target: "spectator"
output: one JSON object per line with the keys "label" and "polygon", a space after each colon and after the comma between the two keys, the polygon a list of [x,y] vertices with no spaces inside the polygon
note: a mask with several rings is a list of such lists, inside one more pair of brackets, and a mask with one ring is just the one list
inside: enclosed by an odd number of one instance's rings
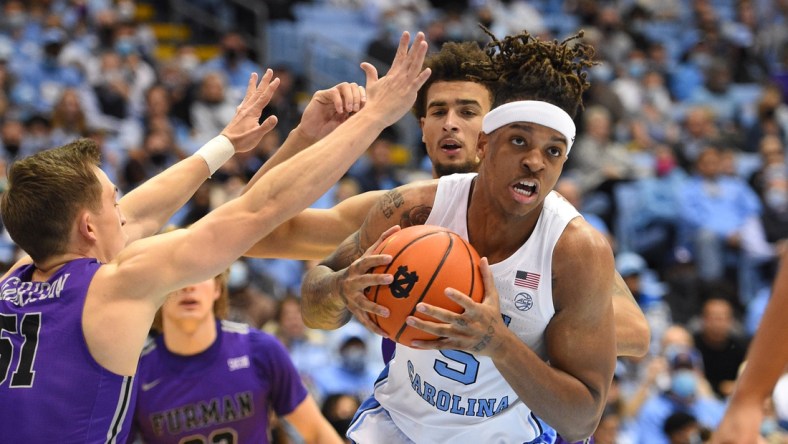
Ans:
{"label": "spectator", "polygon": [[314,389],[314,375],[327,367],[332,360],[331,354],[326,346],[326,339],[321,331],[307,328],[303,322],[300,306],[300,299],[291,295],[280,300],[276,312],[274,330],[275,334],[288,350],[293,361],[307,387]]}
{"label": "spectator", "polygon": [[576,181],[568,177],[559,179],[554,189],[575,207],[580,212],[584,219],[596,229],[605,235],[615,252],[615,242],[613,236],[604,220],[596,214],[588,211],[584,211],[584,203],[583,196]]}
{"label": "spectator", "polygon": [[76,89],[72,88],[68,88],[63,91],[61,96],[57,101],[52,111],[52,146],[60,146],[71,142],[79,138],[87,136],[89,127],[86,113],[82,105],[81,97]]}
{"label": "spectator", "polygon": [[392,162],[392,152],[395,142],[395,137],[393,133],[384,131],[373,143],[369,148],[367,152],[367,166],[361,171],[354,176],[363,192],[378,190],[387,190],[403,185],[402,181],[398,178],[398,174]]}
{"label": "spectator", "polygon": [[331,361],[319,371],[313,373],[313,379],[318,399],[325,399],[328,395],[340,393],[350,394],[364,400],[370,395],[381,368],[373,368],[368,359],[369,353],[366,342],[366,337],[365,333],[354,332],[353,329],[339,332],[340,336],[337,351],[337,358]]}
{"label": "spectator", "polygon": [[705,395],[699,389],[703,376],[703,364],[699,353],[695,349],[679,347],[666,350],[666,357],[669,365],[671,381],[669,389],[653,396],[644,403],[637,418],[638,438],[637,443],[642,444],[668,444],[670,441],[664,430],[665,421],[673,414],[679,412],[689,413],[696,417],[700,425],[712,429],[718,425],[724,413],[724,404],[712,395]]}
{"label": "spectator", "polygon": [[701,428],[696,419],[693,415],[683,412],[676,412],[669,416],[665,421],[663,426],[663,430],[670,444],[694,444],[704,442],[701,438]]}
{"label": "spectator", "polygon": [[700,351],[704,365],[704,374],[718,397],[725,399],[732,393],[739,367],[744,361],[749,342],[734,327],[734,320],[733,308],[728,300],[712,296],[704,303],[701,316],[701,329],[694,334],[695,347]]}
{"label": "spectator", "polygon": [[26,133],[24,140],[22,150],[24,152],[33,154],[43,150],[48,149],[54,146],[53,139],[53,130],[52,121],[44,115],[33,115],[24,122]]}
{"label": "spectator", "polygon": [[120,137],[125,148],[132,149],[142,144],[144,134],[152,129],[151,127],[157,119],[167,121],[174,132],[175,139],[179,146],[186,147],[189,142],[189,129],[187,125],[172,113],[172,99],[169,90],[162,84],[155,84],[145,91],[144,107],[140,115],[130,120],[122,129]]}
{"label": "spectator", "polygon": [[0,122],[0,157],[8,163],[25,156],[25,154],[22,150],[23,142],[26,136],[26,131],[23,122],[18,119],[9,118]]}
{"label": "spectator", "polygon": [[692,106],[686,112],[684,116],[683,123],[677,143],[674,148],[679,165],[686,171],[690,172],[704,148],[719,139],[719,131],[714,120],[714,111],[710,108],[702,106]]}
{"label": "spectator", "polygon": [[[338,393],[327,396],[324,400],[322,404],[321,412],[324,416],[334,428],[340,436],[344,437],[347,430],[356,411],[360,405],[360,400],[356,397],[352,395],[344,393]],[[350,444],[349,438],[345,438],[345,441]]]}
{"label": "spectator", "polygon": [[753,173],[749,181],[754,190],[758,193],[763,207],[763,212],[760,219],[765,239],[774,249],[774,254],[779,255],[786,250],[788,235],[788,167],[786,161],[784,145],[778,137],[773,135],[767,135],[760,142],[759,150],[761,162],[761,167]]}
{"label": "spectator", "polygon": [[607,210],[600,214],[608,226],[615,230],[614,217],[616,206],[613,196],[613,187],[619,182],[634,179],[635,168],[631,158],[624,145],[613,140],[613,124],[610,114],[606,109],[599,107],[590,107],[583,113],[584,131],[578,135],[576,144],[577,150],[573,152],[568,161],[571,173],[576,178],[582,192],[591,199],[592,193],[601,196],[608,203]]}
{"label": "spectator", "polygon": [[757,197],[747,183],[737,178],[726,177],[721,174],[719,149],[708,146],[701,151],[696,163],[695,174],[688,179],[680,200],[682,226],[693,248],[700,278],[708,283],[724,278],[726,266],[736,270],[741,266],[742,229],[749,220],[760,217],[761,207]]}
{"label": "spectator", "polygon": [[51,108],[60,96],[65,88],[80,86],[84,79],[78,70],[71,66],[64,65],[59,58],[60,53],[68,37],[63,29],[57,28],[51,28],[44,31],[41,36],[41,41],[43,52],[43,56],[38,62],[25,67],[23,71],[19,71],[15,73],[17,77],[34,88],[39,111],[45,112]]}
{"label": "spectator", "polygon": [[776,136],[781,143],[788,141],[788,107],[783,98],[783,92],[778,85],[774,84],[764,86],[759,100],[756,104],[756,120],[747,130],[746,143],[743,148],[747,151],[752,152],[758,151],[761,141],[768,136]]}
{"label": "spectator", "polygon": [[199,85],[199,91],[195,101],[191,104],[190,113],[193,129],[193,145],[198,146],[210,139],[222,122],[228,121],[235,114],[235,101],[231,100],[227,94],[225,77],[219,72],[209,72],[202,79]]}
{"label": "spectator", "polygon": [[249,72],[261,72],[260,66],[250,58],[248,46],[243,38],[239,33],[231,31],[223,35],[220,42],[221,54],[205,62],[199,69],[199,77],[203,77],[210,73],[218,72],[222,74],[226,81],[231,103],[235,103],[237,94],[240,98],[247,85]]}
{"label": "spectator", "polygon": [[126,163],[123,167],[123,179],[124,189],[128,191],[172,165],[186,156],[175,146],[170,132],[165,127],[151,130],[146,136],[141,148],[130,152]]}

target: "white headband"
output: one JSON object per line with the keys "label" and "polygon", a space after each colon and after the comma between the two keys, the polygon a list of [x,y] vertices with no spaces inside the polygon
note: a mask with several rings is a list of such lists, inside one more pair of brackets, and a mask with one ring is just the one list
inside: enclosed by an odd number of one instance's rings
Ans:
{"label": "white headband", "polygon": [[572,118],[562,109],[552,104],[541,101],[516,101],[501,105],[487,113],[483,119],[482,128],[484,133],[488,134],[505,125],[516,122],[527,122],[539,124],[556,130],[566,138],[568,156],[575,138],[576,128]]}

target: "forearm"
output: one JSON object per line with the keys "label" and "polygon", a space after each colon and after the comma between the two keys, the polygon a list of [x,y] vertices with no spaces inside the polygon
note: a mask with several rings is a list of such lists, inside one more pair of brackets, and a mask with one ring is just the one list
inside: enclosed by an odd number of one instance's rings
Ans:
{"label": "forearm", "polygon": [[275,167],[263,177],[263,181],[269,178],[270,194],[285,205],[288,209],[298,209],[294,212],[283,213],[280,223],[294,216],[322,195],[345,174],[350,167],[364,152],[385,127],[381,117],[375,114],[364,114],[358,113],[348,120],[349,125],[343,125],[326,137],[305,150],[301,151],[285,162]]}
{"label": "forearm", "polygon": [[299,125],[294,129],[290,133],[286,139],[273,155],[254,175],[244,188],[242,194],[248,191],[260,178],[274,167],[289,159],[299,152],[313,144],[316,140],[308,137],[304,134]]}
{"label": "forearm", "polygon": [[197,156],[190,156],[143,183],[125,196],[119,202],[124,215],[127,219],[125,229],[129,237],[129,242],[155,234],[173,215],[180,208],[188,201],[209,175],[209,170],[205,161]]}
{"label": "forearm", "polygon": [[557,430],[567,441],[577,441],[587,438],[595,429],[604,401],[603,394],[594,391],[575,377],[545,362],[515,336],[511,333],[511,339],[507,339],[508,345],[501,348],[506,351],[497,358],[493,358],[496,367],[521,400],[533,410],[534,414]]}
{"label": "forearm", "polygon": [[297,406],[295,410],[283,418],[293,426],[306,444],[342,444],[342,439],[320,411],[318,406],[312,397],[308,395],[302,403]]}
{"label": "forearm", "polygon": [[731,406],[741,403],[762,403],[764,399],[770,396],[776,382],[788,364],[788,343],[785,339],[788,334],[788,325],[785,321],[785,317],[788,312],[788,261],[785,256],[781,260],[780,270],[775,280],[771,298],[766,308],[759,327],[749,347],[744,371],[738,379],[731,402]]}
{"label": "forearm", "polygon": [[321,259],[332,253],[337,246],[360,227],[375,202],[386,192],[382,191],[373,191],[350,197],[329,210],[307,209],[278,227],[270,234],[258,242],[247,252],[245,256],[267,258],[272,257],[305,260]]}
{"label": "forearm", "polygon": [[338,273],[323,265],[318,265],[308,272],[304,277],[301,290],[301,310],[304,323],[307,327],[332,330],[340,327],[348,322],[352,315],[338,291],[335,282]]}

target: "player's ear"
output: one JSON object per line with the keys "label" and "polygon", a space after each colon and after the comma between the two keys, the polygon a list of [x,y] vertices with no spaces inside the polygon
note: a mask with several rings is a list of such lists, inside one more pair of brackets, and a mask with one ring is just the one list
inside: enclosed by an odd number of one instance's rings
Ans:
{"label": "player's ear", "polygon": [[425,117],[421,117],[420,116],[419,121],[420,128],[422,132],[422,136],[421,141],[424,143],[426,143],[425,136],[423,131],[424,127]]}
{"label": "player's ear", "polygon": [[476,148],[477,152],[477,159],[483,159],[485,155],[488,144],[489,139],[487,134],[480,130],[477,140],[477,144]]}
{"label": "player's ear", "polygon": [[78,226],[78,230],[81,236],[87,240],[92,241],[96,241],[97,238],[96,235],[95,225],[90,212],[86,210],[82,210],[79,214],[77,221]]}

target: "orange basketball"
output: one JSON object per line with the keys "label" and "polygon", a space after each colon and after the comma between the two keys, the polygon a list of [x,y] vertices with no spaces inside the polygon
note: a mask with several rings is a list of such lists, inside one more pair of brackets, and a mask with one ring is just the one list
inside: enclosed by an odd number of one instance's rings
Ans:
{"label": "orange basketball", "polygon": [[389,254],[394,258],[390,264],[377,267],[371,272],[394,275],[394,281],[387,286],[370,287],[365,291],[368,299],[389,309],[390,315],[387,319],[373,315],[374,322],[394,340],[409,346],[413,339],[428,340],[437,339],[434,335],[406,326],[405,319],[411,315],[431,321],[436,319],[416,311],[416,306],[420,301],[458,313],[462,312],[463,308],[448,298],[444,292],[447,287],[455,288],[478,302],[482,300],[484,293],[479,264],[480,258],[475,249],[457,234],[443,227],[428,225],[421,225],[405,228],[386,239],[376,250],[374,254]]}

